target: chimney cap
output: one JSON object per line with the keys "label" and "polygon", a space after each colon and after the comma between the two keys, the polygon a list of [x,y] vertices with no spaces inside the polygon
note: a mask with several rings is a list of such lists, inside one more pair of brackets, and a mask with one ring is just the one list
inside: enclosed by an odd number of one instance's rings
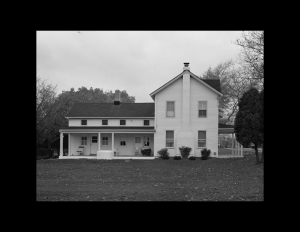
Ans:
{"label": "chimney cap", "polygon": [[184,63],[185,67],[188,67],[189,63]]}

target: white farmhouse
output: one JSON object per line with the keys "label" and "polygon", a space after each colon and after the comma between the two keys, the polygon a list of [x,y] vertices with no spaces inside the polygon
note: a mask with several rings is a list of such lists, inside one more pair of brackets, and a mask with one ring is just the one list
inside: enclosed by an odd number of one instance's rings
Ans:
{"label": "white farmhouse", "polygon": [[[202,148],[207,148],[211,150],[211,157],[218,157],[218,141],[219,125],[218,120],[219,106],[219,97],[223,96],[220,87],[220,80],[202,79],[192,73],[188,67],[189,63],[184,63],[183,72],[150,94],[155,103],[122,103],[120,100],[120,91],[116,89],[114,103],[75,103],[66,117],[69,122],[68,127],[60,129],[60,159],[73,158],[108,159],[154,159],[159,156],[156,151],[167,147],[170,157],[180,154],[178,147],[182,146],[187,146],[192,148],[191,153],[200,158]],[[63,157],[63,134],[68,134],[68,155]],[[146,149],[151,152],[146,156],[141,153]]]}

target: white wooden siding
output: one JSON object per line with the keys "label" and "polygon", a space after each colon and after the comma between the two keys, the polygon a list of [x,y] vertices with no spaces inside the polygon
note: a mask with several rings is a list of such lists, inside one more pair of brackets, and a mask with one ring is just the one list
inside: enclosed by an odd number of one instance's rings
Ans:
{"label": "white wooden siding", "polygon": [[[149,120],[149,126],[152,127],[154,126],[154,119],[125,119],[126,121],[126,125],[124,126],[144,126],[144,120]],[[104,126],[106,125],[102,125],[102,120],[100,119],[86,119],[87,121],[87,125],[82,127],[97,126]],[[122,119],[104,119],[109,121],[107,126],[120,126],[120,120]],[[69,119],[69,126],[81,126],[81,119]],[[147,127],[146,125],[145,127]]]}
{"label": "white wooden siding", "polygon": [[[207,148],[211,150],[211,156],[214,157],[214,152],[218,153],[218,101],[217,94],[199,82],[191,78],[190,81],[190,104],[189,125],[193,133],[195,146],[192,148],[195,152],[196,156],[200,157],[202,149],[198,149],[198,130],[205,130],[207,137]],[[182,113],[185,109],[182,108],[182,94],[183,78],[179,78],[179,79],[160,92],[155,96],[156,112],[156,121],[157,127],[154,136],[154,154],[157,155],[157,151],[166,147],[166,139],[165,130],[174,130],[175,141],[174,139],[175,149],[168,149],[169,155],[173,156],[178,152],[177,145],[177,136],[182,124]],[[166,118],[166,101],[175,101],[175,118]],[[207,117],[198,117],[198,101],[207,101]]]}

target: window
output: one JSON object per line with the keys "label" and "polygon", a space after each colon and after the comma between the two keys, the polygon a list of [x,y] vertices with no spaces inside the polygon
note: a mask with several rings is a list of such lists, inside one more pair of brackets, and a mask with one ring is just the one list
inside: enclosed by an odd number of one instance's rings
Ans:
{"label": "window", "polygon": [[135,137],[135,143],[141,143],[141,137]]}
{"label": "window", "polygon": [[121,136],[120,143],[121,146],[126,146],[126,141],[125,136]]}
{"label": "window", "polygon": [[92,143],[97,143],[97,136],[92,136]]}
{"label": "window", "polygon": [[206,131],[198,131],[198,147],[206,147]]}
{"label": "window", "polygon": [[87,125],[87,120],[81,120],[81,125]]}
{"label": "window", "polygon": [[149,120],[144,120],[144,125],[148,125],[149,127]]}
{"label": "window", "polygon": [[102,145],[108,145],[108,137],[106,136],[104,137],[102,137]]}
{"label": "window", "polygon": [[81,145],[87,145],[87,137],[81,137]]}
{"label": "window", "polygon": [[174,131],[166,131],[166,147],[174,147]]}
{"label": "window", "polygon": [[197,117],[207,117],[207,101],[199,101],[199,106],[198,104],[199,110],[199,116]]}
{"label": "window", "polygon": [[175,102],[167,102],[167,109],[166,116],[169,117],[175,117],[175,109],[174,111],[175,106]]}
{"label": "window", "polygon": [[126,120],[120,120],[120,125],[126,125]]}
{"label": "window", "polygon": [[102,125],[108,125],[108,120],[102,120]]}

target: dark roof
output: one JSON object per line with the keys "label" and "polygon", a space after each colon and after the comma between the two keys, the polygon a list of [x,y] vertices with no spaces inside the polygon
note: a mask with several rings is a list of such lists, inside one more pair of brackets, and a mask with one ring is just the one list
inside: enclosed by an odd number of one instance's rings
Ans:
{"label": "dark roof", "polygon": [[112,103],[75,103],[69,112],[66,117],[154,117],[154,103],[122,103],[119,105],[115,105]]}
{"label": "dark roof", "polygon": [[206,79],[198,78],[200,79],[210,86],[216,90],[221,93],[221,91],[220,80],[218,79]]}
{"label": "dark roof", "polygon": [[154,128],[155,127],[143,126],[68,126],[60,128],[63,129],[143,129],[141,130],[149,129],[153,130]]}
{"label": "dark roof", "polygon": [[[201,78],[196,75],[192,73],[188,70],[190,73],[199,79],[203,81],[210,86],[219,92],[222,93],[221,91],[220,80],[218,79],[205,79]],[[160,87],[151,93],[150,94],[150,95],[159,89],[165,86],[170,82],[174,80],[174,79],[180,77],[178,76],[182,77],[183,74],[182,74],[184,71],[178,75]]]}
{"label": "dark roof", "polygon": [[219,128],[229,128],[233,129],[234,127],[234,125],[228,125],[220,123],[218,125]]}

